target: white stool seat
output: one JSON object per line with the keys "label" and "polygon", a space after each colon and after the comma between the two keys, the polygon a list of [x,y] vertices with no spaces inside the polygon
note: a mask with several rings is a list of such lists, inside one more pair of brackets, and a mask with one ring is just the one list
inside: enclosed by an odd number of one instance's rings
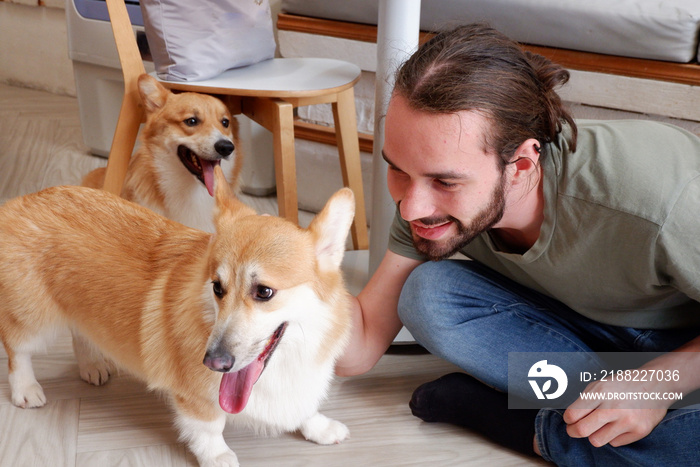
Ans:
{"label": "white stool seat", "polygon": [[[241,96],[276,97],[310,97],[325,94],[330,90],[338,91],[353,86],[362,71],[354,64],[338,60],[314,58],[275,58],[247,66],[228,70],[213,78],[199,81],[173,81],[159,80],[173,89],[186,89],[191,90],[198,87],[207,88],[207,92],[218,92],[227,93],[232,91]],[[155,72],[151,74],[157,78]]]}

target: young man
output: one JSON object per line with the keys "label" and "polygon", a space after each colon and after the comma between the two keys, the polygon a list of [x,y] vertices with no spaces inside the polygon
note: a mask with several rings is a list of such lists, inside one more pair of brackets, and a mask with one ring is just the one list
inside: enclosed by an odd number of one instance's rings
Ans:
{"label": "young man", "polygon": [[[443,32],[425,44],[398,70],[395,88],[386,116],[383,155],[389,165],[388,188],[398,207],[386,256],[357,300],[354,339],[336,371],[343,376],[370,370],[390,344],[403,323],[422,346],[465,370],[418,387],[410,403],[414,414],[427,421],[448,422],[475,429],[506,446],[565,465],[626,463],[690,465],[696,463],[700,426],[700,410],[667,410],[674,400],[658,400],[632,410],[617,401],[605,401],[592,408],[579,399],[565,409],[507,410],[508,352],[570,352],[569,370],[587,370],[600,364],[593,353],[614,351],[665,352],[644,365],[644,370],[677,370],[678,380],[645,382],[644,391],[691,393],[700,383],[700,312],[700,138],[673,126],[642,121],[574,122],[554,89],[568,80],[568,72],[542,57],[524,53],[515,43],[486,25],[474,24]],[[631,391],[633,382],[610,381],[590,384],[588,392]],[[459,251],[473,261],[447,260]]]}

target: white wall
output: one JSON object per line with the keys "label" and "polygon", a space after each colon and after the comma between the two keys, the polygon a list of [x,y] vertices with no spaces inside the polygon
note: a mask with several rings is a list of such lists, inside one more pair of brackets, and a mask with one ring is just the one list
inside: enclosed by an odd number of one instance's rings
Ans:
{"label": "white wall", "polygon": [[65,14],[62,0],[41,1],[42,7],[38,5],[38,0],[21,0],[13,2],[2,0],[0,4],[0,82],[20,86],[41,89],[58,94],[75,95],[75,86],[73,76],[72,63],[68,56],[68,51]]}

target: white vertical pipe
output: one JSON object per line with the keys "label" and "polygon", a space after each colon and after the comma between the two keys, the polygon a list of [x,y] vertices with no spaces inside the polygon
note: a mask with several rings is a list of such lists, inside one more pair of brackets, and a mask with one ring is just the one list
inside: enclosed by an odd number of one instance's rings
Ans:
{"label": "white vertical pipe", "polygon": [[370,228],[369,261],[369,277],[375,272],[386,251],[390,227],[395,211],[395,206],[389,194],[386,186],[387,166],[381,156],[384,140],[384,119],[394,83],[394,72],[418,47],[420,23],[420,12],[421,0],[380,0],[378,19],[377,63],[375,99],[374,141],[372,175],[372,212]]}

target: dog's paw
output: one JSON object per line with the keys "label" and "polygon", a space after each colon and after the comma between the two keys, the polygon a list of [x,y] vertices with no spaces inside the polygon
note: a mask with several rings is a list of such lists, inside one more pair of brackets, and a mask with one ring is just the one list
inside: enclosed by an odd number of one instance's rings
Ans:
{"label": "dog's paw", "polygon": [[201,461],[200,467],[239,467],[239,463],[237,457],[233,451],[229,451],[216,457],[216,458],[202,462]]}
{"label": "dog's paw", "polygon": [[307,440],[323,445],[337,444],[348,438],[349,434],[348,428],[341,422],[328,418],[321,414],[317,413],[303,424],[300,431]]}
{"label": "dog's paw", "polygon": [[80,375],[81,379],[90,384],[97,386],[104,385],[110,379],[110,366],[104,361],[102,362],[95,362],[79,364]]}
{"label": "dog's paw", "polygon": [[100,350],[96,347],[87,339],[77,332],[72,331],[72,341],[75,354],[78,363],[81,379],[90,384],[98,386],[105,384],[109,380],[112,368],[111,362],[102,354]]}
{"label": "dog's paw", "polygon": [[44,406],[47,401],[42,388],[38,383],[34,383],[17,390],[12,390],[12,403],[18,407],[23,408],[36,408]]}

